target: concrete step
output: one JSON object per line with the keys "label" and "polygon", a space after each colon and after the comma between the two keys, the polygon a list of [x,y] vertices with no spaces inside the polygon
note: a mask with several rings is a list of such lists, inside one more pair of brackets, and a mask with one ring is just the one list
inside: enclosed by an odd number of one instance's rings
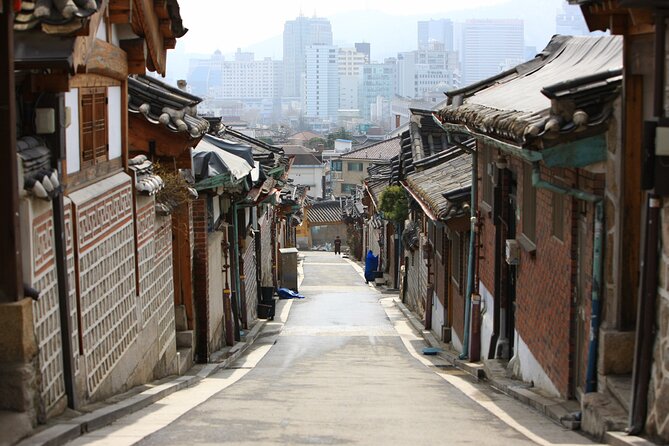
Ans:
{"label": "concrete step", "polygon": [[606,378],[606,387],[611,394],[623,407],[628,412],[630,411],[631,403],[632,374],[628,375],[608,375]]}
{"label": "concrete step", "polygon": [[193,330],[185,330],[181,331],[176,331],[176,343],[177,349],[182,348],[193,348],[194,344],[194,340],[195,338]]}
{"label": "concrete step", "polygon": [[187,317],[186,310],[184,305],[176,305],[175,308],[175,323],[177,331],[183,331],[188,330],[187,321]]}
{"label": "concrete step", "polygon": [[608,394],[593,392],[584,395],[581,402],[582,410],[582,414],[581,429],[601,441],[607,432],[614,431],[623,431],[627,428],[628,422],[628,413],[618,401],[612,396]]}
{"label": "concrete step", "polygon": [[193,358],[192,348],[178,348],[177,351],[177,355],[176,357],[178,369],[177,372],[179,375],[183,375],[194,365]]}

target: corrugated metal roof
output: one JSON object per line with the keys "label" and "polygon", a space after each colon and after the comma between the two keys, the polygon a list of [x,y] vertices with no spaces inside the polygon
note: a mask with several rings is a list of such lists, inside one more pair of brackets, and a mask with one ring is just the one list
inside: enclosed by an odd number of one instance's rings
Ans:
{"label": "corrugated metal roof", "polygon": [[[575,121],[562,116],[548,126],[551,117],[551,100],[546,94],[545,88],[568,82],[575,93],[582,93],[588,90],[607,88],[609,93],[616,93],[622,78],[622,38],[618,36],[591,37],[587,36],[554,36],[544,50],[537,57],[506,72],[465,88],[448,93],[454,105],[445,106],[438,113],[441,121],[464,126],[470,131],[477,132],[525,146],[532,140],[543,137],[545,130],[555,134],[576,129]],[[601,119],[598,115],[606,111],[602,103],[596,104],[585,100],[582,105],[587,116],[595,122]]]}
{"label": "corrugated metal roof", "polygon": [[401,143],[399,135],[390,139],[365,146],[347,153],[340,157],[344,159],[358,159],[381,160],[388,160],[397,155],[400,151],[400,145]]}

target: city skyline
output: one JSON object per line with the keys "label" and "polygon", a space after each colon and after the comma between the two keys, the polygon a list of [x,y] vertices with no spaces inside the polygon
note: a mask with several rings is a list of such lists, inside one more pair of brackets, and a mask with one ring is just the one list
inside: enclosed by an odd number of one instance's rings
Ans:
{"label": "city skyline", "polygon": [[[271,57],[275,59],[283,59],[283,29],[286,21],[295,20],[298,16],[312,17],[315,11],[317,16],[327,18],[332,24],[333,44],[342,47],[352,47],[355,42],[372,43],[372,60],[381,62],[388,57],[396,57],[397,53],[416,50],[417,39],[417,21],[449,19],[455,23],[473,19],[498,19],[519,18],[525,21],[524,34],[526,45],[543,48],[556,30],[555,16],[564,4],[564,0],[546,0],[543,9],[537,13],[533,0],[477,0],[455,5],[442,4],[432,5],[419,4],[407,11],[398,12],[396,2],[359,2],[357,11],[350,6],[350,2],[340,2],[326,8],[322,2],[310,2],[309,9],[300,7],[299,2],[288,2],[277,14],[258,14],[257,8],[250,14],[255,25],[251,34],[248,20],[240,20],[245,16],[245,4],[228,10],[216,2],[203,0],[182,5],[182,16],[186,27],[192,17],[194,25],[206,20],[212,20],[211,26],[194,26],[180,41],[168,59],[168,75],[174,80],[185,77],[188,58],[208,56],[219,50],[226,57],[232,57],[238,47],[247,52],[254,52],[257,58]],[[212,10],[212,14],[205,17],[198,13],[204,6]],[[218,18],[225,17],[226,27],[221,27]],[[549,10],[553,14],[544,14]],[[213,35],[211,29],[217,29]]]}

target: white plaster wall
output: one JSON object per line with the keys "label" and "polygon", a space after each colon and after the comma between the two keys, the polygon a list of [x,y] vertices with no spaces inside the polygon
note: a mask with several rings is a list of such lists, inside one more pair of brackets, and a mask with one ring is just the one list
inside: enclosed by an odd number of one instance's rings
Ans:
{"label": "white plaster wall", "polygon": [[525,382],[532,382],[534,386],[547,392],[551,395],[558,397],[560,396],[558,390],[546,374],[528,347],[516,331],[515,333],[516,339],[515,356],[511,359],[509,366],[515,374]]}
{"label": "white plaster wall", "polygon": [[68,174],[76,172],[80,170],[80,156],[79,123],[78,88],[72,88],[70,91],[65,93],[65,106],[69,107],[71,115],[71,121],[65,132],[66,148],[66,165]]}
{"label": "white plaster wall", "polygon": [[220,232],[213,232],[208,234],[208,263],[209,285],[209,331],[210,335],[209,344],[213,352],[222,347],[223,338],[223,321],[224,317],[222,293],[224,286],[222,268],[221,242],[224,235]]}
{"label": "white plaster wall", "polygon": [[121,100],[121,86],[112,86],[108,88],[108,124],[109,160],[121,157],[122,150],[121,125],[122,121]]}
{"label": "white plaster wall", "polygon": [[491,338],[493,334],[494,308],[493,296],[487,289],[482,282],[479,281],[479,293],[481,297],[481,359],[487,359],[488,353],[490,348]]}
{"label": "white plaster wall", "polygon": [[292,166],[289,173],[289,178],[294,180],[294,183],[309,186],[310,188],[308,195],[312,197],[322,197],[323,189],[322,191],[323,166]]}
{"label": "white plaster wall", "polygon": [[456,330],[451,330],[451,343],[453,347],[456,351],[461,352],[463,351],[463,345],[456,332]]}
{"label": "white plaster wall", "polygon": [[445,315],[444,307],[441,303],[436,294],[437,293],[433,293],[432,300],[432,313],[431,317],[432,327],[432,331],[438,339],[442,339],[442,327],[444,324],[444,313]]}

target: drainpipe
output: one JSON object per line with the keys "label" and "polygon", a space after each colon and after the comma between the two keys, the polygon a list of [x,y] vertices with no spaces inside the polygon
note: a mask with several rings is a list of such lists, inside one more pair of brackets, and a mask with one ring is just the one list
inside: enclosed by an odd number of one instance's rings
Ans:
{"label": "drainpipe", "polygon": [[232,203],[233,223],[233,240],[232,242],[234,258],[233,266],[234,264],[235,296],[232,300],[232,306],[234,321],[234,337],[235,341],[240,341],[239,313],[240,307],[240,300],[241,286],[239,266],[239,241],[238,220],[237,209],[238,211],[237,203],[233,201]]}
{"label": "drainpipe", "polygon": [[470,328],[471,326],[471,296],[473,291],[474,285],[475,251],[476,228],[477,220],[477,184],[478,178],[477,174],[478,164],[478,151],[466,150],[472,154],[472,171],[470,203],[470,228],[469,249],[467,279],[467,286],[465,300],[464,337],[463,350],[459,359],[464,359],[469,357]]}
{"label": "drainpipe", "polygon": [[560,186],[541,180],[539,163],[534,161],[532,172],[532,183],[534,187],[546,189],[559,194],[569,195],[588,202],[595,203],[594,247],[592,268],[593,274],[593,282],[591,298],[590,339],[589,343],[585,393],[595,392],[597,385],[597,359],[600,311],[601,305],[602,271],[604,206],[602,197],[576,189]]}

